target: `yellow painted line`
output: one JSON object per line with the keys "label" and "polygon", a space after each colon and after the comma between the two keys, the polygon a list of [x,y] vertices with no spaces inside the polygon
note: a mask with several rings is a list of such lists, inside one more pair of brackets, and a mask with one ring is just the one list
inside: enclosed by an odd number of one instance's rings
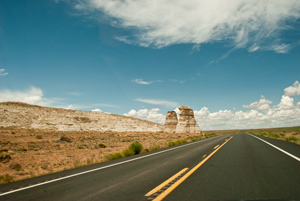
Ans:
{"label": "yellow painted line", "polygon": [[203,155],[202,158],[204,158],[208,155]]}
{"label": "yellow painted line", "polygon": [[189,169],[190,168],[184,168],[184,169],[180,171],[176,174],[161,184],[146,194],[145,196],[149,196],[155,193],[165,186],[166,185],[175,179],[185,171]]}
{"label": "yellow painted line", "polygon": [[167,189],[162,193],[154,199],[152,200],[155,201],[160,201],[166,197],[169,194],[185,180],[201,166],[213,155],[223,146],[231,139],[234,137],[232,136],[231,136],[228,141],[225,142],[219,147],[215,150],[208,156],[204,159],[196,166],[192,169],[186,174],[176,182]]}
{"label": "yellow painted line", "polygon": [[218,148],[220,145],[218,145],[214,147],[214,149]]}

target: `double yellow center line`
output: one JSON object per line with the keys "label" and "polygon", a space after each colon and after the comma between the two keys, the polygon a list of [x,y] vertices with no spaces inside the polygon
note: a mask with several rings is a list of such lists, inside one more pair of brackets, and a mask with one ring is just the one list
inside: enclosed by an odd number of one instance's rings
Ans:
{"label": "double yellow center line", "polygon": [[[213,155],[223,146],[231,139],[234,137],[232,136],[227,140],[226,138],[226,140],[222,145],[214,147],[215,150],[209,155],[205,158],[198,164],[184,175],[168,188],[163,192],[153,199],[153,201],[160,201],[166,197],[169,194],[185,180],[201,166]],[[168,184],[177,178],[189,169],[187,168],[185,168],[179,172],[160,185],[149,192],[144,196],[146,196],[148,197],[154,194],[159,191]]]}

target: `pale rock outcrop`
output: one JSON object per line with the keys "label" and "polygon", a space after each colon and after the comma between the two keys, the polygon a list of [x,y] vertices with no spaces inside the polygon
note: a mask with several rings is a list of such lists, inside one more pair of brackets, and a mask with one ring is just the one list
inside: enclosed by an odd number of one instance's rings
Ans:
{"label": "pale rock outcrop", "polygon": [[182,106],[178,108],[179,110],[179,119],[178,123],[176,127],[176,133],[201,133],[201,131],[194,117],[194,113],[192,109],[188,107],[184,106]]}
{"label": "pale rock outcrop", "polygon": [[174,133],[175,133],[176,129],[176,127],[178,123],[177,115],[175,111],[168,111],[166,115],[165,126],[165,132]]}
{"label": "pale rock outcrop", "polygon": [[99,131],[103,132],[107,131],[122,132],[132,131],[137,132],[145,132],[143,131],[158,132],[163,131],[163,125],[152,122],[131,117],[129,117],[92,111],[81,111],[75,110],[44,107],[16,102],[0,102],[0,127],[19,127],[29,129],[46,129],[64,131]]}

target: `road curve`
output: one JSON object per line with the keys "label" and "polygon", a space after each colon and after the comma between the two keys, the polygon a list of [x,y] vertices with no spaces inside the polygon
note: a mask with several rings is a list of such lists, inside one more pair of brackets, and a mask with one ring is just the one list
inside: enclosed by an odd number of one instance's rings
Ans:
{"label": "road curve", "polygon": [[153,200],[160,200],[160,195],[167,194],[161,199],[166,200],[256,200],[262,199],[289,200],[300,200],[300,162],[278,149],[280,149],[300,159],[300,146],[294,144],[268,138],[246,134],[235,134],[232,139],[230,135],[223,135],[187,144],[116,160],[52,174],[0,186],[0,200]]}

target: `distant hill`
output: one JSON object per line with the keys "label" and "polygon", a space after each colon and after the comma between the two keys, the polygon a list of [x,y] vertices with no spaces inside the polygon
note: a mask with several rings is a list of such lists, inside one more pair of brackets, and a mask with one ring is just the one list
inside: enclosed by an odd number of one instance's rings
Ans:
{"label": "distant hill", "polygon": [[153,131],[151,132],[161,131],[165,128],[163,125],[148,121],[135,118],[118,115],[102,113],[103,112],[87,111],[83,111],[55,108],[45,107],[17,102],[2,102],[0,105],[0,127],[15,127],[43,129],[47,129],[65,131],[86,131],[90,130],[97,131],[117,131],[121,132],[128,131]]}

